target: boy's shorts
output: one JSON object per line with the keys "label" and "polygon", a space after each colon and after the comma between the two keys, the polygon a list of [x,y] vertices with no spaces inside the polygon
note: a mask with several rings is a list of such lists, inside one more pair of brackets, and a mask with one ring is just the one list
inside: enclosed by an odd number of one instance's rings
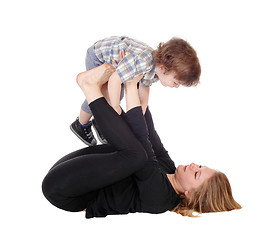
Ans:
{"label": "boy's shorts", "polygon": [[[100,61],[95,54],[94,49],[94,45],[89,48],[88,48],[85,62],[86,64],[86,70],[89,70],[99,66],[103,64],[104,63]],[[87,113],[92,114],[92,113],[88,104],[87,100],[85,100],[82,105],[81,108],[81,109]],[[121,88],[120,99],[121,101],[124,96],[124,84],[121,84]]]}

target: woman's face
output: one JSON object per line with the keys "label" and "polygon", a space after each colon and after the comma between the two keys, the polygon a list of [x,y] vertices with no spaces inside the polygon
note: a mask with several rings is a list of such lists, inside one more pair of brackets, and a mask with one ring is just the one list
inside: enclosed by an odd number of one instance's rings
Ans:
{"label": "woman's face", "polygon": [[211,177],[212,177],[215,172],[216,171],[205,166],[202,166],[192,163],[189,165],[179,165],[175,172],[175,178],[176,182],[180,185],[183,191],[186,196],[194,189],[198,188],[199,187],[206,181]]}

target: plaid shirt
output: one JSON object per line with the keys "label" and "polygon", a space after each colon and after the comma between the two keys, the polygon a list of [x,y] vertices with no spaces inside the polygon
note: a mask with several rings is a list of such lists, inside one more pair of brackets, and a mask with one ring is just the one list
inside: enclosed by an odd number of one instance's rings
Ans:
{"label": "plaid shirt", "polygon": [[[95,53],[99,60],[104,63],[108,63],[113,66],[113,59],[118,63],[116,70],[120,77],[123,83],[130,81],[136,76],[141,74],[145,76],[140,80],[143,85],[149,87],[159,79],[155,76],[155,65],[154,65],[151,52],[154,50],[147,45],[142,42],[126,37],[110,37],[99,41],[94,44]],[[124,58],[120,62],[119,56],[119,52],[124,49],[126,54]]]}

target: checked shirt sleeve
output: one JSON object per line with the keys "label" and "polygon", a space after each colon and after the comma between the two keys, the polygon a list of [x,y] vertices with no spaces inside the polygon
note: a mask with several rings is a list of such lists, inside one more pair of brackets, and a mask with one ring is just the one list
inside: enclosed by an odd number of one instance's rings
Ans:
{"label": "checked shirt sleeve", "polygon": [[141,79],[141,83],[146,87],[148,87],[152,85],[152,83],[153,83],[159,80],[159,79],[155,77],[155,66],[153,66],[153,67],[149,72],[145,73],[143,78]]}

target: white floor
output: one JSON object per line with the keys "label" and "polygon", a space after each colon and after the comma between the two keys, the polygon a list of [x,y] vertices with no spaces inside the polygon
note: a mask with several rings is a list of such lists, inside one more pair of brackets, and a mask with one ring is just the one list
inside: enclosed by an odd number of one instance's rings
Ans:
{"label": "white floor", "polygon": [[[1,108],[1,171],[0,175],[1,203],[1,219],[5,221],[1,226],[1,239],[104,239],[152,239],[156,238],[213,239],[240,239],[247,237],[258,239],[266,239],[266,224],[262,217],[267,217],[267,148],[268,138],[267,95],[268,83],[267,70],[268,40],[266,28],[267,16],[264,1],[191,1],[164,1],[160,3],[153,1],[135,1],[130,7],[123,1],[105,1],[93,3],[89,1],[78,0],[74,2],[60,1],[37,1],[25,0],[5,3],[1,8],[2,35],[0,48],[1,70],[0,104]],[[202,67],[201,84],[195,88],[168,89],[163,87],[158,83],[151,88],[150,106],[159,135],[176,164],[199,163],[225,172],[231,183],[235,199],[243,206],[242,210],[226,213],[206,214],[199,218],[192,219],[169,213],[157,215],[143,214],[132,214],[121,216],[111,216],[101,219],[85,219],[83,213],[70,213],[59,210],[47,202],[41,191],[41,182],[49,168],[62,156],[85,146],[69,131],[69,125],[77,116],[83,96],[75,82],[76,74],[84,70],[84,59],[87,48],[97,40],[113,35],[126,35],[148,43],[155,48],[160,41],[166,41],[173,36],[178,36],[188,40],[197,51]]]}

